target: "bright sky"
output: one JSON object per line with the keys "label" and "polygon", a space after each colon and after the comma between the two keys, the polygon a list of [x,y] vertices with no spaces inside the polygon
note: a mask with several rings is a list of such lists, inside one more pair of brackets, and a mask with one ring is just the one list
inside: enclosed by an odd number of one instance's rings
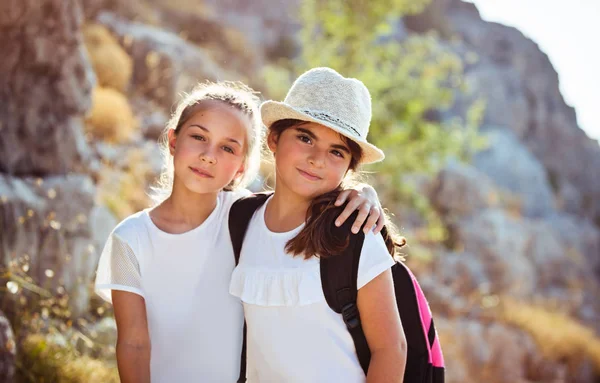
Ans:
{"label": "bright sky", "polygon": [[549,57],[559,76],[560,90],[567,103],[575,108],[579,125],[590,137],[600,141],[600,0],[469,0],[477,5],[483,19],[497,22],[515,27],[538,44]]}

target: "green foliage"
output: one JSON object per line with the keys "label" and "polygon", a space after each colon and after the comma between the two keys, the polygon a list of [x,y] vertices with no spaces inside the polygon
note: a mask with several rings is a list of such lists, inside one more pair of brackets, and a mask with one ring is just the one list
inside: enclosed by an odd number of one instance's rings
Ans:
{"label": "green foliage", "polygon": [[28,335],[21,345],[20,356],[18,362],[19,381],[23,382],[74,383],[84,382],[91,383],[115,383],[119,382],[118,372],[116,366],[102,361],[85,356],[80,356],[71,346],[61,344],[39,334]]}
{"label": "green foliage", "polygon": [[[450,156],[467,161],[481,143],[477,131],[485,106],[483,102],[473,102],[465,116],[442,118],[442,114],[454,104],[456,93],[468,91],[463,80],[463,62],[450,46],[432,34],[410,36],[400,42],[394,37],[395,22],[402,16],[423,11],[430,0],[395,0],[387,2],[374,2],[363,0],[308,0],[303,2],[301,12],[303,23],[302,39],[303,55],[295,70],[298,74],[309,68],[320,66],[332,67],[344,75],[355,77],[364,82],[371,92],[373,103],[373,115],[369,140],[386,152],[386,160],[374,168],[385,177],[386,189],[392,191],[380,193],[387,204],[402,204],[418,210],[430,225],[429,233],[433,241],[443,240],[445,233],[438,217],[432,210],[428,200],[416,186],[401,176],[411,174],[435,174]],[[267,86],[274,86],[275,94],[279,95],[282,81],[286,77],[278,70],[267,68],[267,79],[275,74],[276,81],[267,82]]]}

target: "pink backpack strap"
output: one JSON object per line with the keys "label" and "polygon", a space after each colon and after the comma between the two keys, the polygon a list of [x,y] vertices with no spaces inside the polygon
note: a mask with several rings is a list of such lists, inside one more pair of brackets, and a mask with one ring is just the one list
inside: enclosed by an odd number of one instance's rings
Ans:
{"label": "pink backpack strap", "polygon": [[434,325],[430,308],[425,296],[414,274],[407,268],[413,282],[414,287],[418,303],[422,326],[424,333],[424,337],[428,339],[429,351],[429,362],[435,367],[445,367],[441,346],[437,332]]}

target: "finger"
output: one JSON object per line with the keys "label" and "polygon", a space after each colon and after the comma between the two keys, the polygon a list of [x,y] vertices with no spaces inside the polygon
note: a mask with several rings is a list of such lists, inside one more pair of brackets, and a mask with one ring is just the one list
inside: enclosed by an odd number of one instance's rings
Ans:
{"label": "finger", "polygon": [[361,227],[369,215],[370,209],[365,209],[361,207],[357,216],[357,217],[354,222],[351,230],[354,234],[358,233]]}
{"label": "finger", "polygon": [[374,228],[381,214],[378,208],[374,206],[370,210],[366,223],[363,230],[366,235],[370,230]]}
{"label": "finger", "polygon": [[374,234],[376,234],[380,233],[386,223],[386,217],[382,208],[380,206],[380,213],[381,213],[377,222],[377,225],[374,230]]}
{"label": "finger", "polygon": [[342,190],[339,195],[335,202],[335,206],[341,206],[348,198],[348,197],[352,191],[353,190]]}
{"label": "finger", "polygon": [[338,217],[336,220],[336,226],[341,226],[347,219],[360,205],[363,201],[359,200],[361,199],[354,198],[349,201],[342,212]]}

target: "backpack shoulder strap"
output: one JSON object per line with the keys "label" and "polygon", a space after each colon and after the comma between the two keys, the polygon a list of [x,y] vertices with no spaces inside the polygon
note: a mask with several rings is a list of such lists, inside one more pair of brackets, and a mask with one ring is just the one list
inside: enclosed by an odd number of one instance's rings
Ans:
{"label": "backpack shoulder strap", "polygon": [[239,262],[242,246],[249,223],[255,211],[267,201],[268,197],[273,193],[258,193],[242,198],[232,204],[229,214],[229,230],[233,248],[236,266]]}
{"label": "backpack shoulder strap", "polygon": [[357,282],[359,263],[364,237],[362,229],[356,234],[351,233],[351,227],[358,213],[354,212],[341,227],[333,227],[331,235],[341,238],[348,238],[348,245],[341,254],[332,255],[321,260],[320,264],[322,288],[327,302],[332,310],[342,315],[344,321],[353,339],[357,352],[358,358],[362,368],[366,374],[369,366],[371,355],[361,324],[357,304]]}
{"label": "backpack shoulder strap", "polygon": [[[231,207],[229,214],[229,230],[233,248],[236,267],[240,259],[241,251],[245,235],[247,231],[249,223],[255,211],[267,201],[268,197],[273,193],[259,193],[243,198],[235,202]],[[246,382],[246,358],[247,340],[246,342],[247,332],[246,324],[244,321],[242,347],[240,365],[240,374],[237,382],[240,383]]]}
{"label": "backpack shoulder strap", "polygon": [[413,350],[419,354],[428,356],[429,350],[427,335],[427,329],[420,314],[422,309],[419,305],[418,296],[416,291],[412,274],[408,268],[404,263],[400,262],[395,265],[393,271],[394,287],[400,315],[408,344],[410,344]]}

